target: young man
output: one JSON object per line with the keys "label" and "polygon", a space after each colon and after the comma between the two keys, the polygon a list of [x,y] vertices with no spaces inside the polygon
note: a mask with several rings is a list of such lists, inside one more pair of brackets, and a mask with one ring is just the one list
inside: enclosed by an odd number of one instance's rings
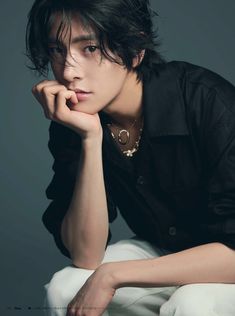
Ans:
{"label": "young man", "polygon": [[[41,105],[47,118],[51,120],[49,148],[55,160],[53,166],[54,176],[46,191],[47,197],[53,200],[44,213],[42,219],[62,253],[72,259],[72,264],[55,273],[49,283],[44,286],[47,291],[45,302],[47,315],[79,315],[96,316],[100,315],[221,316],[235,315],[235,121],[235,88],[223,78],[207,69],[184,62],[167,62],[155,51],[156,45],[148,0],[36,0],[30,12],[27,30],[27,50],[36,71],[45,75],[49,64],[56,80],[44,80],[33,87],[32,92]],[[117,216],[117,208],[136,236],[108,246],[111,236],[108,222],[113,222]]]}

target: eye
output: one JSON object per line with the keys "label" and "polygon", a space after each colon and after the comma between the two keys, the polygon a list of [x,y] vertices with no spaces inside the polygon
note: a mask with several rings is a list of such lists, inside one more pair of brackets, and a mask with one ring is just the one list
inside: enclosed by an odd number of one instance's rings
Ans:
{"label": "eye", "polygon": [[93,53],[99,48],[97,46],[93,45],[88,45],[90,46],[86,46],[84,49],[84,51],[89,53]]}

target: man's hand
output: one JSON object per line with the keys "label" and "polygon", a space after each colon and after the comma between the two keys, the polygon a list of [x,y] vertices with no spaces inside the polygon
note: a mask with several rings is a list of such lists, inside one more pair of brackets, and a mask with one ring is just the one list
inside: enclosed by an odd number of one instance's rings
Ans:
{"label": "man's hand", "polygon": [[100,316],[103,314],[114,295],[116,290],[114,286],[114,281],[111,274],[108,269],[106,269],[107,264],[103,264],[90,276],[72,300],[67,307],[67,311],[66,316]]}
{"label": "man's hand", "polygon": [[[36,85],[32,88],[32,92],[35,97],[42,107],[46,118],[53,120],[72,129],[79,134],[83,139],[92,138],[102,137],[102,129],[98,113],[93,115],[81,112],[74,110],[74,105],[78,104],[77,96],[75,92],[66,88],[66,87],[55,80],[43,80]],[[71,105],[73,109],[69,109]]]}

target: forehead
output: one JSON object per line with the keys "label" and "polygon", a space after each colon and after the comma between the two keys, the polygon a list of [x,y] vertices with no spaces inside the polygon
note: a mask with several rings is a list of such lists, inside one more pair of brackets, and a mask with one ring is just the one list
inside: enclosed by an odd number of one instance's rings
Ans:
{"label": "forehead", "polygon": [[72,44],[74,38],[76,42],[78,41],[89,40],[91,40],[96,39],[96,35],[95,32],[91,26],[86,24],[86,26],[84,23],[79,15],[80,14],[74,14],[68,17],[64,16],[60,13],[56,13],[54,17],[53,22],[51,26],[49,31],[48,38],[49,42],[55,42],[58,35],[58,39],[62,42],[66,42],[71,38]]}

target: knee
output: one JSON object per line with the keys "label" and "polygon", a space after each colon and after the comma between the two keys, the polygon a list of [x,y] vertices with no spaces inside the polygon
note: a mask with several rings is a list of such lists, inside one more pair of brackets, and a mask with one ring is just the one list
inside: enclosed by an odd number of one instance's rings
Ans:
{"label": "knee", "polygon": [[75,268],[71,266],[68,266],[59,271],[54,273],[50,281],[44,287],[46,291],[45,301],[49,308],[66,308],[68,304],[86,281],[87,279],[94,271],[90,270]]}
{"label": "knee", "polygon": [[160,311],[160,316],[189,316],[187,315],[194,316],[212,316],[210,315],[217,316],[214,312],[214,302],[213,298],[209,292],[203,290],[200,284],[189,284],[181,287],[177,289],[167,302],[162,305]]}

